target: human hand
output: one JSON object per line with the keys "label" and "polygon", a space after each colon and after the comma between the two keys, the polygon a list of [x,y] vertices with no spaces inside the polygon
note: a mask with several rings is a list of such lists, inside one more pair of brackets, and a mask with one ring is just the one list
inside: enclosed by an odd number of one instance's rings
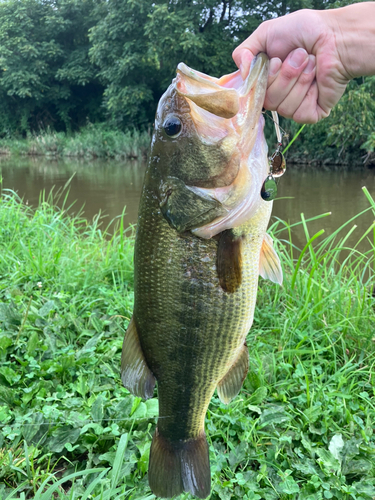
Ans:
{"label": "human hand", "polygon": [[342,62],[339,51],[338,42],[340,31],[336,18],[333,14],[338,11],[315,11],[306,9],[275,19],[262,23],[254,33],[238,47],[234,51],[233,58],[240,70],[243,78],[247,76],[253,57],[260,52],[264,52],[270,57],[270,66],[267,92],[264,105],[266,109],[276,111],[281,115],[301,123],[315,123],[321,119],[328,116],[332,108],[338,101],[342,95],[351,77]]}

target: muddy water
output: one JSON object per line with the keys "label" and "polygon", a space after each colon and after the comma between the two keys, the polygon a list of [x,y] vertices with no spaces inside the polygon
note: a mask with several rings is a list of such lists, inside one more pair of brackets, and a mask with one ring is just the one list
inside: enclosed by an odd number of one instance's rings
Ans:
{"label": "muddy water", "polygon": [[[76,212],[83,207],[84,215],[90,220],[100,211],[105,217],[105,225],[120,215],[126,206],[125,225],[136,223],[138,206],[145,168],[144,163],[117,161],[102,162],[64,161],[52,161],[44,158],[18,159],[2,157],[0,161],[0,174],[3,180],[2,189],[13,189],[32,206],[37,206],[41,190],[47,193],[52,189],[63,188],[70,178],[68,204],[75,202],[72,211]],[[274,204],[273,216],[294,223],[301,220],[300,214],[304,213],[305,218],[310,218],[326,212],[332,212],[329,217],[309,223],[310,236],[323,228],[327,236],[351,218],[369,206],[361,188],[365,185],[375,197],[375,170],[349,171],[343,170],[325,171],[293,167],[280,179],[278,197]],[[355,242],[374,220],[373,214],[369,212],[355,222],[358,226],[350,242]],[[294,243],[299,247],[303,247],[306,241],[302,231],[298,227],[294,232]]]}
{"label": "muddy water", "polygon": [[103,223],[107,225],[121,214],[125,207],[125,225],[136,223],[139,201],[145,169],[145,164],[134,161],[125,163],[116,161],[104,162],[98,160],[94,162],[80,161],[55,161],[37,157],[29,158],[8,159],[0,157],[0,174],[3,180],[1,189],[11,189],[15,191],[31,206],[38,206],[41,190],[49,194],[52,188],[55,193],[65,187],[69,179],[67,205],[74,204],[70,211],[76,214],[81,208],[87,220],[92,220],[94,216],[100,212],[104,217]]}

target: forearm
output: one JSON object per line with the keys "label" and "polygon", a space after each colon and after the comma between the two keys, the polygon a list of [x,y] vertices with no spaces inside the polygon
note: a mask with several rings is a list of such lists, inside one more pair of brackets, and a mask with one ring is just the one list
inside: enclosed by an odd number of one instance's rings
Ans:
{"label": "forearm", "polygon": [[322,11],[328,17],[328,21],[335,33],[337,48],[341,61],[347,72],[350,78],[369,75],[375,75],[375,2],[364,2],[337,9]]}

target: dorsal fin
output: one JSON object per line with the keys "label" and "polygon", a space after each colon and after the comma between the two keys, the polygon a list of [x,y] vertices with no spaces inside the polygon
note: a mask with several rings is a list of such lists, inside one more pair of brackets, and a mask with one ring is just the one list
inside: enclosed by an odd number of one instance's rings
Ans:
{"label": "dorsal fin", "polygon": [[265,279],[269,279],[275,283],[282,284],[283,276],[280,260],[273,247],[273,241],[271,237],[266,233],[262,244],[260,256],[259,267],[259,273],[261,277]]}

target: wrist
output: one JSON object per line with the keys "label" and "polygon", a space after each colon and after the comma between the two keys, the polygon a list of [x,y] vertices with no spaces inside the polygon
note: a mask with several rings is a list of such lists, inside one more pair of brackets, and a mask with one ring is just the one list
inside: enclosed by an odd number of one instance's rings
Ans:
{"label": "wrist", "polygon": [[362,76],[371,75],[375,74],[375,2],[364,2],[337,9],[328,10],[321,12],[327,15],[327,20],[334,33],[338,55],[342,64],[344,72],[344,76],[350,79]]}

